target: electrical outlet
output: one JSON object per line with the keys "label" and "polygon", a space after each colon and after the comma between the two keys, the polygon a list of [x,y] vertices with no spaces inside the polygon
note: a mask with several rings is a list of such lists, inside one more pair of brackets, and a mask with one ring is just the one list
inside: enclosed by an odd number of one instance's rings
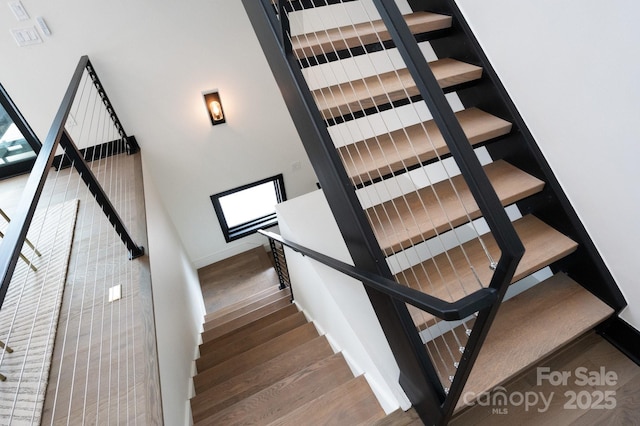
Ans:
{"label": "electrical outlet", "polygon": [[111,302],[121,299],[121,285],[117,285],[110,288],[109,287],[108,301]]}

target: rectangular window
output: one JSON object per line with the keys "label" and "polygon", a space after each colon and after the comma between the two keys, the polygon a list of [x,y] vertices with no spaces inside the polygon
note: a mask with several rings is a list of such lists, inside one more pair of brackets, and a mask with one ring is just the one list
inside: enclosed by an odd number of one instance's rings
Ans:
{"label": "rectangular window", "polygon": [[0,84],[0,179],[13,176],[19,174],[29,172],[35,161],[36,153],[32,144],[39,150],[39,142],[33,140],[29,141],[25,138],[25,126],[27,126],[19,112]]}
{"label": "rectangular window", "polygon": [[211,199],[226,241],[229,242],[254,233],[258,230],[276,225],[277,221],[275,208],[276,204],[286,200],[286,196],[282,174],[275,176],[233,189],[212,195]]}

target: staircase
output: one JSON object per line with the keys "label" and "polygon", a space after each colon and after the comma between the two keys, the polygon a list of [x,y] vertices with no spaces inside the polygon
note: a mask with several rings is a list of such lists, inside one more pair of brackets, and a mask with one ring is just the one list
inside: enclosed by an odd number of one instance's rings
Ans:
{"label": "staircase", "polygon": [[[443,423],[477,398],[539,362],[604,321],[625,304],[620,293],[518,113],[475,42],[454,2],[446,1],[397,2],[455,116],[526,251],[509,283],[513,283],[499,309],[448,323],[415,308],[408,308],[440,383],[443,413],[423,414],[423,419],[434,418]],[[435,121],[426,110],[416,83],[397,51],[389,33],[368,1],[289,1],[279,13],[288,17],[291,49],[326,127],[346,177],[351,183],[372,232],[396,281],[451,303],[491,284],[501,249],[482,218],[483,214],[464,178],[456,168],[447,144]],[[321,161],[314,164],[330,205],[334,186],[329,178],[324,183]],[[469,371],[458,371],[462,362],[474,367]],[[453,402],[445,396],[458,385]],[[316,148],[307,149],[313,163]],[[477,343],[482,345],[478,352],[468,348]],[[289,105],[294,118],[299,116]]]}
{"label": "staircase", "polygon": [[397,425],[420,424],[414,412],[398,412],[386,417],[363,376],[354,377],[340,352],[335,355],[325,336],[319,336],[315,328],[290,301],[290,292],[273,287],[207,316],[200,346],[200,357],[196,362],[198,373],[194,378],[196,395],[190,400],[194,425],[299,424],[338,424]]}

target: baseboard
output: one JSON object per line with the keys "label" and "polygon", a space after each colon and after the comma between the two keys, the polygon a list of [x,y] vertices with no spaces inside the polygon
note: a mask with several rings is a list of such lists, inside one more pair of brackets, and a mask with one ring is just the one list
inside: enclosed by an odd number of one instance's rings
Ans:
{"label": "baseboard", "polygon": [[613,316],[596,328],[596,332],[604,338],[624,354],[635,363],[640,366],[640,332],[618,316]]}

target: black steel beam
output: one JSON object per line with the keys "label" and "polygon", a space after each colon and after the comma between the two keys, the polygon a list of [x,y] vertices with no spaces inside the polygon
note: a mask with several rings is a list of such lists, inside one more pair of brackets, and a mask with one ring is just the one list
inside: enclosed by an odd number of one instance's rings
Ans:
{"label": "black steel beam", "polygon": [[60,140],[60,144],[64,149],[66,154],[94,197],[96,201],[118,234],[130,253],[130,259],[134,259],[144,254],[144,248],[136,244],[113,205],[82,155],[66,131],[64,131]]}

